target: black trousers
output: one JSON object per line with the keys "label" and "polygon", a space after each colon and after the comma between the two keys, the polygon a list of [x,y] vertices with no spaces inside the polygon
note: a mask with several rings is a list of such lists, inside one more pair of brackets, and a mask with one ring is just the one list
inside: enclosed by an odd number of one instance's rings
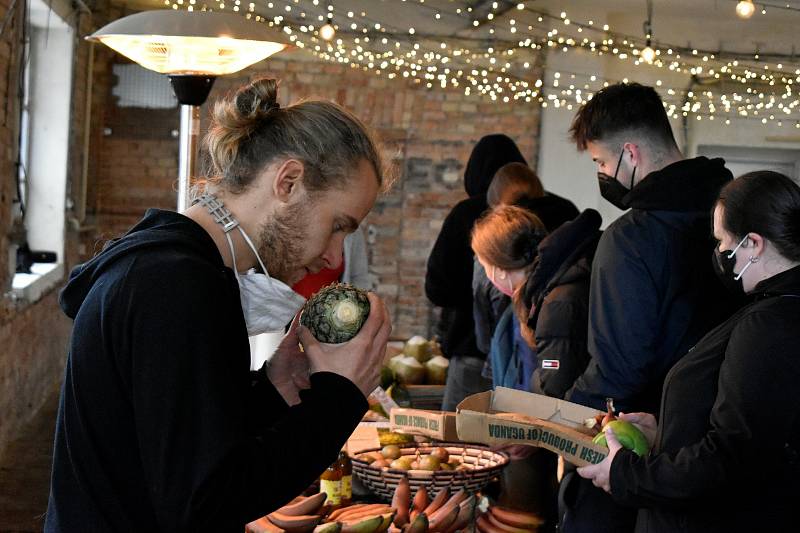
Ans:
{"label": "black trousers", "polygon": [[633,533],[636,523],[637,509],[618,505],[608,493],[593,485],[591,481],[580,477],[575,470],[573,465],[567,464],[559,492],[559,512],[561,516],[560,533]]}

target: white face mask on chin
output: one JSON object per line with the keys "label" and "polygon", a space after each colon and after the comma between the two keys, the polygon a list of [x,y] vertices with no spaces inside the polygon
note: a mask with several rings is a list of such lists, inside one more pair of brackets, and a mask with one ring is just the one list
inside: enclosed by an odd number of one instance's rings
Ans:
{"label": "white face mask on chin", "polygon": [[[199,202],[206,207],[217,223],[221,225],[230,248],[233,262],[233,270],[239,285],[241,304],[249,336],[270,332],[282,332],[306,302],[305,298],[277,279],[271,278],[252,241],[233,216],[215,196],[207,193],[199,197]],[[237,228],[255,255],[263,272],[257,272],[254,268],[241,276],[238,272],[233,244],[229,232]]]}

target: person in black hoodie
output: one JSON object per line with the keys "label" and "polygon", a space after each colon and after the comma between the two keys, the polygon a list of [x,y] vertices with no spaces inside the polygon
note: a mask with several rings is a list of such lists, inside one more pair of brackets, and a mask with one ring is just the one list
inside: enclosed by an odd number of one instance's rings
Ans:
{"label": "person in black hoodie", "polygon": [[491,389],[491,382],[480,375],[487,355],[476,347],[472,292],[473,254],[470,245],[470,233],[475,222],[488,207],[486,193],[490,183],[497,170],[509,162],[526,162],[513,140],[503,134],[493,134],[482,137],[473,149],[467,164],[464,176],[464,186],[469,197],[456,204],[445,219],[428,259],[425,282],[425,291],[428,298],[433,304],[442,308],[440,320],[435,329],[439,337],[443,353],[450,359],[450,363],[442,409],[451,410],[467,395]]}
{"label": "person in black hoodie", "polygon": [[746,174],[723,187],[714,211],[714,235],[719,244],[708,255],[722,281],[738,294],[746,292],[752,301],[700,340],[670,371],[665,381],[659,418],[643,413],[622,414],[622,418],[640,426],[650,442],[652,453],[641,457],[620,446],[612,431],[607,434],[610,452],[602,463],[578,469],[579,473],[611,493],[616,500],[640,508],[636,528],[637,533],[705,533],[743,531],[797,532],[796,508],[800,487],[800,396],[796,392],[800,374],[800,187],[787,177],[769,170]]}
{"label": "person in black hoodie", "polygon": [[[580,213],[572,202],[552,193],[545,191],[536,173],[527,165],[520,163],[510,163],[500,168],[495,175],[487,191],[487,199],[490,209],[502,205],[516,205],[524,208],[536,215],[544,224],[548,232],[552,232],[565,222],[573,219]],[[481,352],[489,353],[491,341],[498,320],[510,303],[510,299],[497,289],[489,280],[482,266],[475,259],[473,269],[473,316],[475,324],[476,345]]]}
{"label": "person in black hoodie", "polygon": [[[706,258],[710,245],[711,209],[720,189],[733,178],[721,159],[684,158],[677,146],[661,99],[652,87],[621,83],[603,89],[578,111],[570,130],[578,149],[588,151],[598,166],[598,179],[602,196],[617,207],[630,210],[609,226],[600,240],[592,267],[588,343],[591,361],[565,399],[605,411],[607,397],[619,410],[657,412],[662,384],[669,369],[704,334],[727,318],[736,305],[714,274]],[[616,506],[609,496],[583,481],[571,486],[570,476],[566,476],[565,500],[568,508],[564,521],[563,532],[631,531],[636,514]]]}
{"label": "person in black hoodie", "polygon": [[331,464],[368,407],[366,396],[378,385],[380,363],[392,327],[381,300],[370,294],[370,317],[354,340],[337,346],[321,345],[296,320],[268,366],[251,374],[248,329],[283,328],[304,302],[288,287],[309,272],[340,265],[343,236],[356,229],[374,203],[382,179],[379,152],[361,122],[334,103],[311,101],[282,108],[276,103],[276,80],[257,80],[216,104],[207,143],[215,171],[199,201],[183,214],[153,209],[133,228],[90,261],[75,268],[60,295],[61,307],[74,323],[57,418],[50,494],[45,526],[46,532],[241,532],[246,524],[286,504]]}

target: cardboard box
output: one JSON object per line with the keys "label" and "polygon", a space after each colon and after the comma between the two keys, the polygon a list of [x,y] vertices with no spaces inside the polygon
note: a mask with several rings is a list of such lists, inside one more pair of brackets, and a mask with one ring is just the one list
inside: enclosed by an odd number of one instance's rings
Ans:
{"label": "cardboard box", "polygon": [[394,408],[390,414],[390,427],[392,431],[415,435],[420,435],[443,441],[458,442],[458,433],[456,427],[456,414],[451,412],[432,411],[404,408]]}
{"label": "cardboard box", "polygon": [[360,422],[349,438],[346,444],[346,450],[350,456],[354,456],[367,449],[374,449],[380,447],[378,428],[381,427],[381,424],[375,423],[370,423]]}
{"label": "cardboard box", "polygon": [[494,390],[469,396],[458,405],[456,421],[459,440],[467,442],[476,442],[494,446],[509,444],[520,444],[541,447],[562,455],[564,459],[578,466],[598,463],[606,457],[608,449],[592,442],[592,437],[585,432],[584,420],[603,413],[594,409],[551,397],[499,387]]}

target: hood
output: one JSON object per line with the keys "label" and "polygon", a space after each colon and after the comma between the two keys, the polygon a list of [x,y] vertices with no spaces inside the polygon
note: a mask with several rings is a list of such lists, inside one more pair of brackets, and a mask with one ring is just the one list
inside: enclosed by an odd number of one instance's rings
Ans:
{"label": "hood", "polygon": [[753,293],[756,299],[773,296],[785,296],[790,295],[800,297],[800,266],[796,266],[759,282],[755,287]]}
{"label": "hood", "polygon": [[506,135],[500,134],[493,134],[482,137],[473,149],[467,164],[464,176],[465,190],[470,197],[486,194],[492,179],[499,168],[509,163],[516,162],[527,164],[514,141]]}
{"label": "hood", "polygon": [[518,199],[514,204],[533,213],[540,219],[547,229],[548,232],[553,232],[564,223],[577,217],[579,212],[572,202],[554,194],[548,192],[544,196],[536,198],[532,198],[525,196]]}
{"label": "hood", "polygon": [[690,212],[695,211],[710,211],[716,200],[719,192],[724,185],[733,179],[732,173],[725,166],[724,160],[720,158],[710,159],[703,157],[679,161],[649,174],[624,197],[630,207],[636,209]]}
{"label": "hood", "polygon": [[[77,266],[71,271],[68,282],[60,292],[59,303],[65,314],[74,319],[86,297],[98,279],[112,264],[125,255],[148,248],[154,249],[167,247],[173,250],[181,248],[208,256],[211,249],[217,253],[216,246],[211,238],[200,226],[190,219],[175,212],[156,209],[149,209],[142,220],[122,237],[109,241],[98,255],[87,262]],[[223,259],[216,253],[221,266]]]}
{"label": "hood", "polygon": [[538,254],[535,267],[526,286],[525,301],[535,303],[551,290],[553,286],[575,280],[582,275],[588,275],[588,269],[583,268],[573,271],[572,267],[582,259],[593,256],[601,234],[599,229],[602,221],[600,214],[595,209],[587,209],[573,220],[565,223],[542,240],[538,248]]}

